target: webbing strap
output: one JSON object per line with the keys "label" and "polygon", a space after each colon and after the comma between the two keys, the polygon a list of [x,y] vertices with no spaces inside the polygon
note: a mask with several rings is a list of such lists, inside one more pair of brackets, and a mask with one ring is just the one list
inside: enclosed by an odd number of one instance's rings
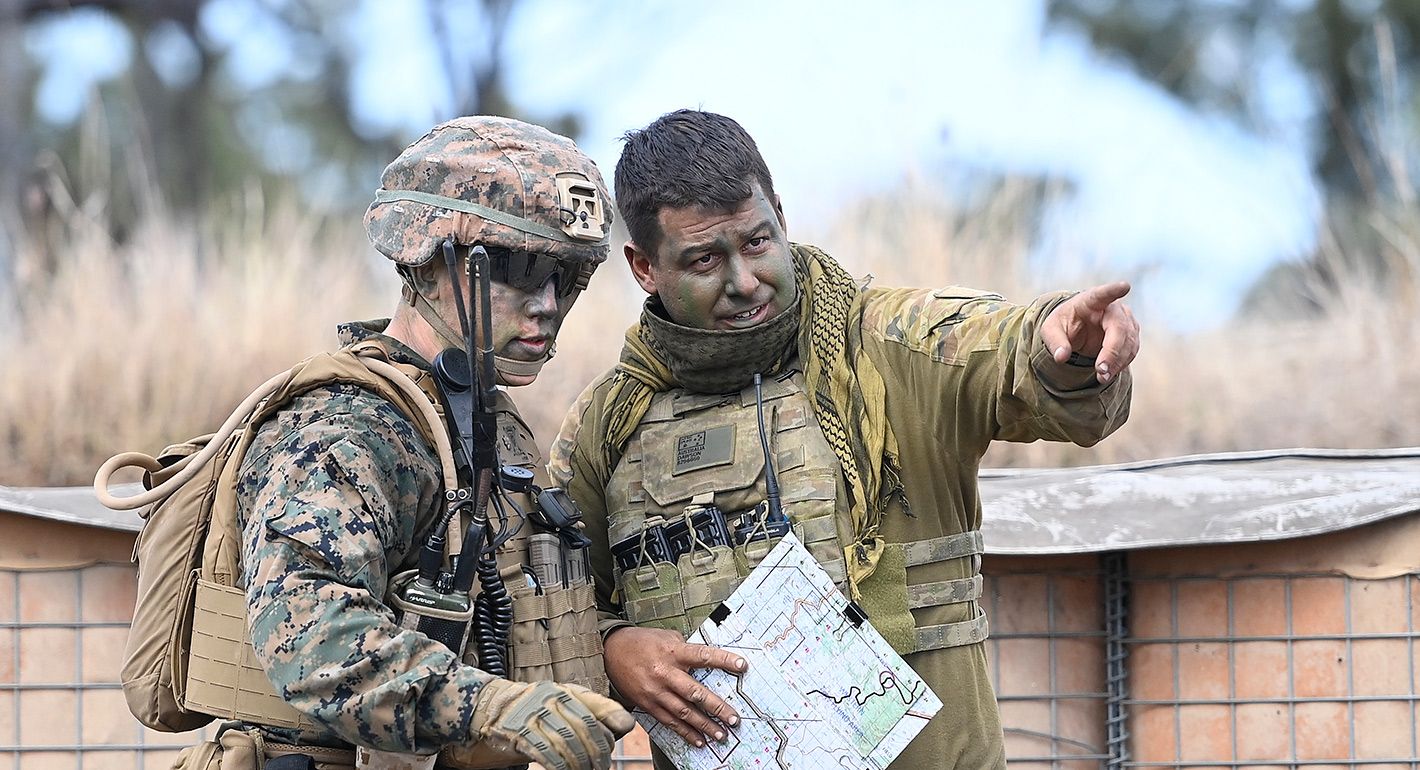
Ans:
{"label": "webbing strap", "polygon": [[916,566],[984,553],[982,535],[979,529],[947,536],[903,544],[907,567]]}
{"label": "webbing strap", "polygon": [[532,235],[563,243],[574,243],[573,239],[562,231],[516,216],[468,201],[418,191],[378,189],[375,196],[375,203],[383,203],[403,200],[475,215],[492,222]]}
{"label": "webbing strap", "polygon": [[532,645],[514,645],[512,653],[512,661],[514,670],[551,665],[552,661],[551,651],[546,647],[536,647]]}
{"label": "webbing strap", "polygon": [[979,609],[975,619],[961,622],[919,627],[915,629],[916,642],[914,651],[918,652],[961,646],[983,642],[989,635],[989,623],[985,612]]}
{"label": "webbing strap", "polygon": [[513,610],[515,623],[555,618],[574,611],[592,606],[594,587],[588,584],[540,595],[519,597],[514,603]]}
{"label": "webbing strap", "polygon": [[693,576],[688,579],[682,578],[682,594],[687,610],[700,606],[717,604],[731,595],[738,584],[739,579],[732,565],[727,572],[708,579],[703,576]]}
{"label": "webbing strap", "polygon": [[523,645],[516,645],[513,654],[514,665],[519,669],[550,665],[576,659],[596,658],[602,654],[601,637],[597,631],[575,635],[548,639],[545,646],[539,647],[531,644]]}
{"label": "webbing strap", "polygon": [[914,609],[960,603],[979,599],[983,592],[983,578],[979,574],[970,578],[908,585],[908,603],[910,608]]}
{"label": "webbing strap", "polygon": [[624,604],[626,614],[628,618],[635,618],[634,623],[643,624],[649,621],[677,618],[686,612],[683,600],[679,591],[674,593],[626,600]]}
{"label": "webbing strap", "polygon": [[552,663],[559,663],[570,660],[597,657],[602,653],[600,633],[592,632],[564,637],[549,638],[547,649]]}

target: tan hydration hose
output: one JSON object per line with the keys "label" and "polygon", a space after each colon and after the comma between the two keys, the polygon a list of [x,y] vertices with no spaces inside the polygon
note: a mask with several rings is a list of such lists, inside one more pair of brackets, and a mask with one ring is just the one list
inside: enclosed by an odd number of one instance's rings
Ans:
{"label": "tan hydration hose", "polygon": [[271,378],[246,398],[211,437],[202,450],[178,461],[174,466],[181,469],[175,475],[156,487],[128,497],[116,497],[109,491],[111,475],[122,468],[138,467],[151,474],[165,468],[155,457],[137,451],[125,452],[112,457],[99,467],[94,482],[94,490],[98,501],[106,507],[116,510],[131,510],[165,498],[193,477],[218,451],[236,429],[244,423],[259,403],[277,389],[290,376],[287,371]]}
{"label": "tan hydration hose", "polygon": [[[99,503],[113,510],[131,510],[162,500],[197,474],[221,448],[235,431],[246,422],[261,402],[280,387],[290,376],[290,372],[282,372],[266,381],[243,401],[209,439],[203,449],[178,461],[171,467],[178,469],[175,475],[149,490],[126,497],[117,497],[110,492],[111,476],[123,468],[136,467],[153,474],[166,468],[153,456],[135,451],[125,452],[112,457],[100,466],[94,479],[94,491]],[[359,352],[360,359],[368,368],[400,389],[417,408],[431,429],[446,489],[458,489],[457,478],[450,440],[442,421],[425,394],[405,373],[381,358],[373,349]]]}

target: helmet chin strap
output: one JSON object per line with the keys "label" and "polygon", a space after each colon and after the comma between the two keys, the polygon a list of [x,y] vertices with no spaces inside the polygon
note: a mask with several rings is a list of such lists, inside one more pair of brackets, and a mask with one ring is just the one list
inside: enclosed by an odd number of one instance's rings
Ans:
{"label": "helmet chin strap", "polygon": [[536,377],[544,365],[555,353],[555,344],[552,344],[541,358],[531,361],[518,360],[495,355],[494,363],[496,371],[501,375],[524,377]]}
{"label": "helmet chin strap", "polygon": [[[430,326],[446,347],[463,348],[463,337],[443,319],[423,295],[415,291],[406,291],[406,298],[419,314]],[[507,384],[503,375],[515,377],[536,377],[547,360],[551,358],[555,351],[555,342],[544,356],[534,361],[524,361],[498,356],[494,357],[494,367],[499,375],[499,384]]]}

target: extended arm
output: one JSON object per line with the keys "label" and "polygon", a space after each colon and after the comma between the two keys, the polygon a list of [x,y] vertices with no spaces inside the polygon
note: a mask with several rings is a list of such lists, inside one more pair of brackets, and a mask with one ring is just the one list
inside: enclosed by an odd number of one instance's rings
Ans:
{"label": "extended arm", "polygon": [[[961,287],[937,289],[889,288],[873,290],[865,303],[864,338],[894,392],[912,400],[914,419],[894,425],[899,441],[937,455],[943,451],[963,462],[967,472],[974,473],[974,463],[993,440],[1023,441],[1052,440],[1092,445],[1117,428],[1127,419],[1131,384],[1127,366],[1137,349],[1137,326],[1120,303],[1101,311],[1094,305],[1107,291],[1049,293],[1025,305],[1011,305],[998,295]],[[931,434],[914,443],[919,425]],[[1097,369],[1101,363],[1112,370],[1106,379]]]}

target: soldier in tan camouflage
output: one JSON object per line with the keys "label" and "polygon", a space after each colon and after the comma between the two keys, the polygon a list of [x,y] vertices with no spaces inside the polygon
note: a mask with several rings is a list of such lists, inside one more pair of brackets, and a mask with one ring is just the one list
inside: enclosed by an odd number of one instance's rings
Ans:
{"label": "soldier in tan camouflage", "polygon": [[[423,634],[399,627],[387,597],[394,575],[413,568],[420,545],[445,507],[439,461],[411,420],[390,403],[356,385],[334,382],[301,395],[260,427],[239,473],[239,508],[243,534],[242,564],[253,648],[279,694],[308,720],[299,728],[261,727],[264,754],[313,756],[321,767],[351,767],[354,746],[372,750],[372,756],[405,755],[427,767],[443,749],[443,766],[498,767],[535,761],[550,769],[608,768],[612,744],[631,727],[630,716],[615,703],[583,687],[494,677]],[[527,385],[550,355],[560,323],[606,251],[611,214],[600,172],[570,141],[536,126],[502,118],[476,117],[445,122],[408,147],[385,171],[364,222],[375,248],[395,262],[404,281],[403,299],[391,319],[344,325],[341,342],[378,341],[392,360],[427,371],[434,356],[447,347],[464,347],[451,274],[437,257],[448,239],[463,262],[472,246],[483,245],[491,256],[492,329],[487,329],[502,386]],[[502,461],[527,467],[539,461],[537,450],[505,392],[498,404]],[[587,685],[601,680],[599,659]],[[475,296],[464,273],[462,296]]]}
{"label": "soldier in tan camouflage", "polygon": [[[624,255],[648,298],[639,323],[628,330],[619,365],[588,387],[565,421],[548,466],[554,481],[567,487],[588,518],[609,679],[625,702],[643,709],[693,744],[725,739],[740,715],[688,674],[695,667],[742,671],[747,662],[728,651],[685,643],[685,637],[737,584],[754,562],[752,526],[767,497],[764,464],[771,459],[795,534],[945,703],[892,768],[1005,768],[1003,734],[982,643],[989,631],[980,603],[981,511],[975,474],[990,441],[1067,440],[1091,446],[1126,421],[1131,388],[1128,368],[1138,349],[1138,325],[1121,299],[1130,289],[1125,282],[1042,296],[1027,305],[1011,305],[998,295],[959,287],[928,289],[866,288],[813,246],[790,243],[771,177],[752,139],[729,117],[681,110],[629,134],[615,175],[618,200],[631,236]],[[733,526],[727,543],[691,544],[693,554],[662,546],[653,534],[690,526],[711,510]],[[754,374],[764,375],[762,402],[770,451],[760,453]]]}

